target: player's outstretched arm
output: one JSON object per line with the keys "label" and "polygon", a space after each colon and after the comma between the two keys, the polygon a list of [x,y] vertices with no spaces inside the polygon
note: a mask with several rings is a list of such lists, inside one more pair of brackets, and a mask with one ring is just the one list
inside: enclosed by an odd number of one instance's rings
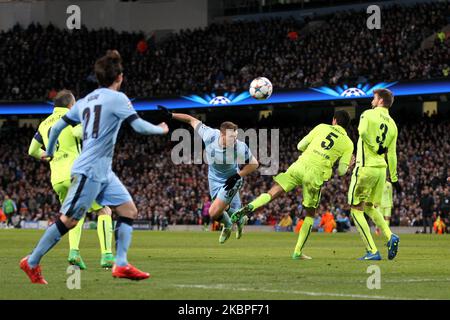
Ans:
{"label": "player's outstretched arm", "polygon": [[42,143],[36,139],[36,136],[39,136],[39,133],[36,133],[35,137],[32,140],[29,147],[28,152],[29,155],[37,159],[42,159],[42,157],[45,153],[46,152],[42,149],[43,143]]}
{"label": "player's outstretched arm", "polygon": [[201,121],[187,114],[179,113],[173,113],[166,108],[166,107],[159,105],[158,104],[158,109],[163,113],[164,117],[168,119],[172,119],[189,124],[190,125],[195,129],[197,126]]}
{"label": "player's outstretched arm", "polygon": [[173,119],[183,122],[188,124],[195,129],[197,126],[201,121],[187,114],[179,113],[173,113],[172,116]]}
{"label": "player's outstretched arm", "polygon": [[130,124],[134,131],[140,134],[147,135],[163,135],[168,133],[169,129],[166,123],[165,122],[161,123],[158,125],[154,125],[151,123],[142,119],[143,118],[136,117]]}

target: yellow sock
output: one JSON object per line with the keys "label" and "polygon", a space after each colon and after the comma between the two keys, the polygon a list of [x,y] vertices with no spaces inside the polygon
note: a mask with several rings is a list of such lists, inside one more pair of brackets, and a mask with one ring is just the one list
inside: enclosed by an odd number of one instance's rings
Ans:
{"label": "yellow sock", "polygon": [[83,217],[83,218],[79,220],[78,224],[72,229],[69,232],[69,240],[70,250],[79,250],[79,245],[81,237],[82,230],[85,219],[85,217]]}
{"label": "yellow sock", "polygon": [[362,239],[366,246],[367,251],[369,251],[374,254],[378,251],[375,244],[370,231],[370,228],[364,216],[364,212],[356,209],[351,208],[351,214]]}
{"label": "yellow sock", "polygon": [[373,221],[379,229],[380,229],[387,240],[388,241],[390,240],[392,233],[386,221],[378,209],[373,206],[365,206],[365,211],[367,214]]}
{"label": "yellow sock", "polygon": [[253,211],[265,205],[270,202],[272,198],[270,194],[266,193],[263,193],[254,200],[248,205],[250,205],[254,208],[252,208]]}
{"label": "yellow sock", "polygon": [[388,227],[389,225],[390,227],[390,218],[389,220],[385,220]]}
{"label": "yellow sock", "polygon": [[302,250],[311,232],[314,220],[312,217],[305,217],[305,218],[300,231],[299,234],[298,240],[294,252],[299,255],[302,253]]}
{"label": "yellow sock", "polygon": [[112,219],[110,215],[100,215],[98,216],[97,227],[97,232],[100,244],[102,254],[111,253],[112,253],[111,245],[112,241],[112,235],[113,231],[112,224]]}

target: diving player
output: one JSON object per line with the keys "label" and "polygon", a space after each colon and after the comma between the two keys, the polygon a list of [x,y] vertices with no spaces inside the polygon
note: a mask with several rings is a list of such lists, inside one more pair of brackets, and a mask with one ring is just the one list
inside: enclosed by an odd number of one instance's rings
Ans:
{"label": "diving player", "polygon": [[[209,210],[209,214],[212,220],[220,221],[223,225],[222,231],[218,243],[223,244],[228,239],[231,233],[233,224],[230,219],[230,215],[235,211],[240,208],[241,204],[239,192],[243,184],[243,178],[256,170],[259,166],[258,162],[245,143],[237,139],[237,125],[231,122],[223,122],[219,129],[214,129],[207,126],[197,119],[189,115],[180,113],[172,113],[162,106],[157,107],[163,111],[168,119],[172,119],[186,123],[193,127],[200,136],[204,142],[208,165],[208,178],[210,194],[213,201]],[[248,217],[244,217],[236,221],[237,226],[236,237],[238,240],[242,235],[243,227],[247,221]],[[246,164],[240,171],[238,164]]]}

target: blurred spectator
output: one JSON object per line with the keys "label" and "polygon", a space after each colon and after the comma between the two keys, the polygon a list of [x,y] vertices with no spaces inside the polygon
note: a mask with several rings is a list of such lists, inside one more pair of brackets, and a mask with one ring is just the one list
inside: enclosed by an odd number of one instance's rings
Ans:
{"label": "blurred spectator", "polygon": [[14,227],[13,221],[13,217],[16,212],[17,214],[17,207],[15,201],[10,198],[8,194],[6,194],[3,201],[2,206],[2,210],[5,215],[6,215],[7,221],[7,226],[10,227]]}
{"label": "blurred spectator", "polygon": [[292,226],[293,222],[292,219],[288,213],[285,213],[279,222],[276,229],[278,230],[276,231],[292,231]]}
{"label": "blurred spectator", "polygon": [[142,54],[146,53],[148,49],[148,45],[145,39],[143,39],[139,41],[137,45],[137,51],[141,54]]}
{"label": "blurred spectator", "polygon": [[349,231],[351,227],[351,223],[349,217],[346,215],[340,212],[339,212],[336,217],[336,226],[337,232],[344,232]]}
{"label": "blurred spectator", "polygon": [[433,225],[433,228],[436,234],[443,234],[445,232],[446,228],[446,226],[444,222],[442,221],[440,216],[438,216]]}
{"label": "blurred spectator", "polygon": [[432,233],[432,222],[431,218],[433,213],[434,205],[434,200],[432,196],[430,195],[428,187],[426,187],[422,192],[422,196],[420,199],[420,206],[422,210],[423,222],[423,233],[426,233],[426,228],[428,225],[430,229],[430,233]]}
{"label": "blurred spectator", "polygon": [[320,221],[319,227],[323,229],[325,233],[332,233],[334,229],[335,231],[336,225],[336,220],[335,222],[334,216],[328,209],[326,212],[322,214],[321,223]]}

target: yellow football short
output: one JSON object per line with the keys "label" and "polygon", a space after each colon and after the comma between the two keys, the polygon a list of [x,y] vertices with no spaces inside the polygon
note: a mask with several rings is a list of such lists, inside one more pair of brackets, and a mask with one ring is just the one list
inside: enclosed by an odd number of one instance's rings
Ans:
{"label": "yellow football short", "polygon": [[352,176],[348,196],[348,203],[351,205],[357,205],[362,202],[371,203],[378,206],[381,202],[384,186],[386,179],[386,168],[382,167],[355,167]]}
{"label": "yellow football short", "polygon": [[[71,184],[71,180],[66,180],[64,181],[63,181],[53,185],[53,190],[57,193],[59,200],[61,204],[61,206],[66,197]],[[88,211],[89,212],[97,211],[103,208],[104,207],[94,201],[91,207]]]}
{"label": "yellow football short", "polygon": [[321,188],[323,184],[323,175],[324,177],[323,169],[307,164],[303,161],[296,161],[286,170],[288,171],[279,174],[273,178],[283,189],[286,193],[297,187],[302,187],[303,202],[302,203],[305,208],[317,208],[319,204],[321,193]]}

